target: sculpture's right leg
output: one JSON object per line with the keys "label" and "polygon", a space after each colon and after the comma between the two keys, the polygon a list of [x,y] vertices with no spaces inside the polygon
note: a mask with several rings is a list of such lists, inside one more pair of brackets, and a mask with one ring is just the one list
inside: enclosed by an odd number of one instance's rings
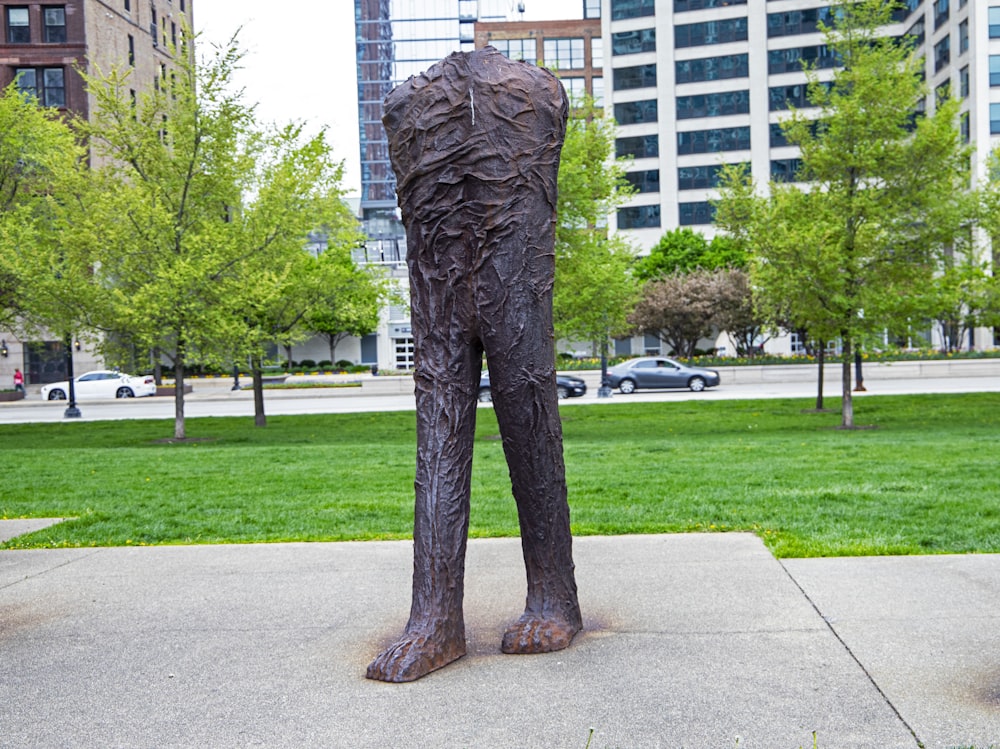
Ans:
{"label": "sculpture's right leg", "polygon": [[464,295],[457,291],[450,280],[429,278],[411,286],[411,311],[416,359],[415,386],[417,416],[417,465],[415,483],[414,559],[411,614],[403,636],[368,665],[367,678],[396,682],[412,681],[461,657],[466,651],[462,603],[464,588],[464,565],[468,527],[475,418],[482,357],[482,345],[468,339],[468,324],[462,325]]}

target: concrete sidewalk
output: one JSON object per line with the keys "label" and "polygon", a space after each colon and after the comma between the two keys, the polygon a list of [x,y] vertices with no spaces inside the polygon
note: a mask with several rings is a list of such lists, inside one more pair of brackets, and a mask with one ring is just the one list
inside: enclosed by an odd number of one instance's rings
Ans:
{"label": "concrete sidewalk", "polygon": [[757,538],[749,533],[578,538],[573,542],[586,629],[566,651],[540,656],[500,655],[500,633],[523,608],[524,574],[517,538],[471,541],[465,582],[469,656],[412,684],[394,685],[365,680],[365,664],[402,629],[409,609],[410,542],[336,543],[0,551],[0,747],[553,747],[583,749],[593,726],[592,748],[778,749],[813,746],[814,730],[820,749],[943,749],[1000,744],[1000,555],[798,560],[776,561]]}

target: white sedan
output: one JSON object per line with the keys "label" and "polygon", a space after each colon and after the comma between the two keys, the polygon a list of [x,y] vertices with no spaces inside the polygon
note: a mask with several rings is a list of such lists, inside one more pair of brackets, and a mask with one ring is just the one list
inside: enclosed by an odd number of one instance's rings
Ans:
{"label": "white sedan", "polygon": [[[119,372],[103,370],[88,372],[74,379],[74,390],[76,399],[121,398],[129,398],[156,395],[156,385],[152,375],[140,376],[133,376]],[[66,400],[69,393],[69,382],[63,381],[41,386],[41,395],[44,400]]]}

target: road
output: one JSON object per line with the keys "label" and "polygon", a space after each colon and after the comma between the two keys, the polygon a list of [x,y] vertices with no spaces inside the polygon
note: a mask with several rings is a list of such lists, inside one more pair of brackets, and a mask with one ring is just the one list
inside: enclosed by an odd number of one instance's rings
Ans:
{"label": "road", "polygon": [[[268,415],[344,413],[415,410],[414,395],[401,392],[409,384],[399,378],[365,378],[361,388],[265,390],[265,410]],[[562,401],[564,408],[613,403],[668,402],[687,400],[721,400],[789,397],[816,399],[816,378],[790,377],[784,381],[728,382],[699,394],[684,390],[642,391],[626,396],[615,391],[610,398],[597,398],[598,373],[583,373],[589,388],[586,396]],[[1000,376],[979,374],[971,376],[932,377],[866,377],[867,392],[854,394],[861,399],[881,395],[925,393],[1000,392]],[[185,415],[189,417],[254,415],[251,390],[231,391],[229,381],[195,382],[194,391],[185,398]],[[134,419],[173,419],[175,402],[170,396],[139,399],[82,401],[79,405],[83,421]],[[0,424],[65,421],[66,401],[43,401],[35,389],[25,400],[0,404]],[[825,397],[834,398],[840,396],[840,380],[827,374],[824,391]]]}

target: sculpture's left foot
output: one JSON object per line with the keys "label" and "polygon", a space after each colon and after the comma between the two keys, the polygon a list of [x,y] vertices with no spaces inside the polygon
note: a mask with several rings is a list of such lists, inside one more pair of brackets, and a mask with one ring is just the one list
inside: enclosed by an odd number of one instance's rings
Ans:
{"label": "sculpture's left foot", "polygon": [[503,637],[501,648],[505,654],[533,654],[557,651],[568,647],[576,633],[583,629],[578,621],[573,623],[564,620],[552,618],[544,618],[526,612],[520,619],[508,628]]}

